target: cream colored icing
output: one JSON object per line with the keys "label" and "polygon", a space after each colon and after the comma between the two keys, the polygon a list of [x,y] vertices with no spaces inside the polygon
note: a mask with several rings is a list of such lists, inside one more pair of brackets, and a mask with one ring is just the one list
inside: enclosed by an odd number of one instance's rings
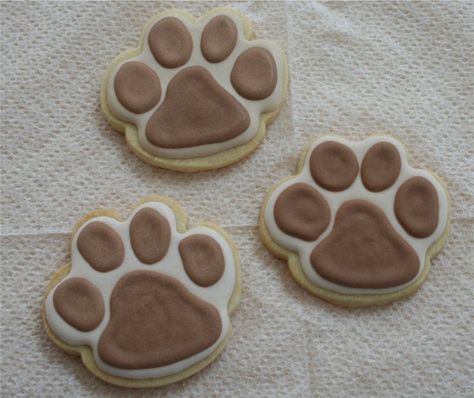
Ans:
{"label": "cream colored icing", "polygon": [[[189,158],[209,155],[241,145],[253,139],[258,132],[260,121],[260,115],[277,109],[283,98],[284,84],[283,80],[284,61],[282,53],[276,44],[268,40],[261,39],[249,41],[245,39],[242,23],[238,15],[230,10],[224,10],[216,15],[225,15],[232,19],[236,25],[238,33],[237,43],[234,49],[224,61],[217,63],[210,63],[203,57],[200,48],[201,33],[207,24],[216,14],[209,14],[195,23],[179,14],[173,15],[181,20],[190,32],[193,42],[193,50],[189,61],[180,67],[169,69],[162,66],[156,62],[150,50],[147,39],[144,40],[143,51],[138,55],[119,63],[113,70],[107,83],[107,100],[112,113],[120,119],[131,123],[137,126],[139,143],[147,152],[166,158]],[[246,131],[230,140],[223,142],[178,149],[161,148],[151,144],[145,134],[146,125],[152,115],[164,100],[167,87],[171,79],[182,69],[194,65],[199,65],[205,67],[225,90],[236,98],[248,112],[250,117],[250,124]],[[270,51],[274,58],[277,68],[277,84],[272,94],[263,100],[255,101],[245,99],[238,94],[231,83],[231,71],[238,56],[249,47],[262,47]],[[147,112],[139,115],[129,111],[120,104],[116,97],[114,89],[114,77],[122,65],[130,61],[139,61],[144,63],[154,70],[159,77],[162,89],[162,96],[157,105]],[[153,21],[155,22],[172,14],[168,14]],[[152,24],[145,34],[146,39],[153,24]]]}
{"label": "cream colored icing", "polygon": [[[73,277],[82,277],[86,278],[97,286],[101,292],[105,303],[105,316],[97,328],[89,332],[80,332],[64,321],[56,311],[53,302],[53,297],[57,284],[48,294],[45,304],[45,312],[48,323],[52,330],[62,341],[72,346],[87,345],[92,349],[95,361],[100,369],[109,374],[121,377],[137,379],[156,378],[178,373],[187,368],[199,362],[211,354],[223,340],[229,331],[230,323],[228,312],[228,303],[233,293],[236,280],[236,269],[232,250],[227,241],[216,230],[206,227],[195,227],[183,233],[177,232],[175,216],[172,210],[166,205],[160,202],[148,202],[136,208],[125,221],[119,221],[112,218],[102,216],[91,219],[80,228],[73,237],[71,244],[71,270],[64,280]],[[143,270],[154,271],[174,277],[178,280],[194,295],[215,306],[219,313],[222,323],[221,335],[216,342],[205,350],[193,356],[172,364],[156,368],[133,370],[115,368],[103,362],[98,354],[97,347],[99,339],[110,318],[110,296],[114,287],[119,279],[127,273],[136,270]],[[204,288],[193,283],[186,274],[179,254],[178,247],[180,241],[191,234],[205,234],[215,239],[221,247],[225,258],[225,270],[220,280],[210,287]],[[129,235],[129,225],[134,215],[143,207],[150,207],[161,213],[169,222],[171,229],[171,242],[166,256],[157,263],[149,265],[142,263],[137,259],[131,246]],[[101,221],[111,226],[120,235],[125,247],[125,257],[122,265],[112,271],[103,273],[95,271],[84,259],[80,254],[76,246],[77,238],[84,227],[94,221]]]}
{"label": "cream colored icing", "polygon": [[[389,136],[374,136],[360,142],[350,142],[338,137],[327,136],[315,141],[310,147],[302,169],[299,173],[277,187],[270,196],[264,211],[264,218],[265,224],[273,240],[281,246],[293,252],[298,253],[302,269],[307,278],[314,284],[325,289],[344,294],[356,294],[365,295],[389,293],[401,290],[413,283],[424,269],[427,250],[442,236],[448,221],[448,199],[444,188],[434,176],[425,170],[413,168],[409,165],[406,153],[401,143]],[[352,199],[362,199],[373,203],[383,210],[392,226],[404,240],[408,242],[416,252],[420,262],[420,268],[417,276],[407,283],[396,287],[380,289],[365,289],[342,286],[326,280],[319,275],[310,264],[310,254],[317,244],[327,237],[333,228],[335,216],[339,207],[345,202]],[[348,189],[338,192],[331,192],[321,187],[313,180],[309,168],[309,160],[312,150],[323,141],[335,141],[346,145],[352,149],[360,166],[366,153],[371,146],[379,142],[390,142],[398,149],[401,159],[401,168],[399,176],[392,186],[382,192],[370,192],[364,186],[359,173],[354,182]],[[331,211],[331,220],[327,229],[314,241],[307,242],[286,234],[278,228],[273,216],[275,201],[283,190],[297,182],[303,182],[309,184],[324,196],[328,203]],[[439,200],[439,221],[436,230],[428,238],[418,239],[408,234],[398,222],[394,212],[394,203],[396,192],[402,183],[414,176],[421,176],[429,180],[436,190]]]}

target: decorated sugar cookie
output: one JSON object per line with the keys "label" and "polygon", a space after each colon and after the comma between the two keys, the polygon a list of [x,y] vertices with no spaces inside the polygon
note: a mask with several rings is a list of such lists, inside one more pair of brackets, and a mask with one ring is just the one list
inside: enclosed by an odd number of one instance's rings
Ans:
{"label": "decorated sugar cookie", "polygon": [[448,232],[449,216],[448,196],[443,185],[433,174],[409,165],[404,148],[398,141],[387,136],[375,136],[360,142],[351,142],[335,137],[325,137],[314,142],[302,155],[296,174],[273,187],[266,197],[260,216],[260,232],[265,245],[277,256],[288,261],[290,272],[300,285],[312,293],[328,301],[346,306],[357,307],[388,303],[402,298],[416,291],[428,276],[431,259],[440,251]]}
{"label": "decorated sugar cookie", "polygon": [[138,47],[120,54],[111,64],[102,83],[101,101],[103,110],[111,125],[125,134],[127,142],[138,156],[152,165],[182,171],[194,171],[219,168],[234,163],[251,153],[263,139],[267,125],[278,113],[285,97],[287,81],[287,67],[285,57],[275,43],[262,39],[254,40],[250,23],[246,17],[232,9],[218,8],[198,20],[183,11],[164,12],[153,18],[146,24]]}
{"label": "decorated sugar cookie", "polygon": [[230,314],[237,306],[240,294],[240,276],[238,256],[229,238],[223,230],[210,223],[187,229],[185,213],[175,201],[162,197],[151,197],[135,208],[126,220],[121,220],[114,211],[94,211],[79,222],[72,235],[70,262],[56,271],[47,289],[43,310],[43,317],[47,333],[58,346],[68,353],[80,355],[85,366],[98,377],[112,384],[130,387],[151,387],[165,385],[190,376],[206,366],[222,352],[231,334]]}

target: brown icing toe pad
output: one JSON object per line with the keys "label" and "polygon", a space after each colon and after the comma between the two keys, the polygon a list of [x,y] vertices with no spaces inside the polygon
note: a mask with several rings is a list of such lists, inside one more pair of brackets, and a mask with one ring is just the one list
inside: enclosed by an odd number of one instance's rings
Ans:
{"label": "brown icing toe pad", "polygon": [[237,28],[234,22],[229,17],[221,15],[213,18],[211,20],[204,29],[201,38],[201,50],[202,54],[206,60],[213,63],[222,62],[228,57],[235,47],[238,36]]}
{"label": "brown icing toe pad", "polygon": [[395,200],[395,213],[399,222],[410,235],[419,238],[424,238],[430,236],[435,230],[439,221],[439,201],[437,193],[434,187],[426,178],[417,176],[410,179],[403,183],[397,192]]}
{"label": "brown icing toe pad", "polygon": [[140,62],[128,62],[121,66],[115,77],[114,84],[115,93],[120,104],[130,111],[137,114],[145,113],[154,107],[158,102],[161,96],[161,87],[159,79],[155,72],[151,68]]}
{"label": "brown icing toe pad", "polygon": [[358,174],[359,166],[356,157],[350,148],[343,144],[333,141],[325,141],[319,145],[312,151],[309,163],[311,174],[315,182],[322,187],[331,191],[341,191],[350,187]]}
{"label": "brown icing toe pad", "polygon": [[243,52],[237,59],[231,74],[231,79],[233,86],[240,95],[247,99],[256,101],[269,97],[275,88],[277,81],[277,69],[272,55],[267,49],[255,47],[257,48],[251,48]]}
{"label": "brown icing toe pad", "polygon": [[137,258],[142,262],[146,264],[152,264],[162,260],[168,251],[171,237],[171,232],[169,224],[166,218],[157,211],[151,208],[144,208],[138,212],[133,218],[130,224],[130,240],[132,248]]}
{"label": "brown icing toe pad", "polygon": [[235,10],[220,8],[195,21],[188,15],[179,11],[166,12],[155,17],[147,24],[139,47],[116,58],[107,72],[103,86],[101,103],[105,114],[113,126],[127,135],[127,141],[137,155],[153,165],[183,171],[194,171],[219,168],[240,160],[255,149],[264,136],[267,122],[274,118],[281,107],[286,93],[287,75],[286,61],[280,49],[273,43],[267,40],[250,40],[252,36],[250,21]]}
{"label": "brown icing toe pad", "polygon": [[363,160],[361,168],[361,178],[364,185],[368,190],[375,192],[379,192],[389,188],[396,180],[400,174],[401,164],[400,154],[397,149],[393,144],[386,142],[381,142],[372,146],[367,152]]}
{"label": "brown icing toe pad", "polygon": [[132,386],[159,386],[187,377],[204,367],[222,351],[230,333],[229,315],[237,304],[240,286],[237,255],[225,233],[217,227],[209,224],[186,231],[184,214],[177,203],[166,197],[141,204],[124,222],[110,217],[108,212],[96,212],[79,226],[72,240],[70,267],[61,269],[57,276],[53,276],[54,286],[49,289],[45,300],[44,317],[47,330],[52,339],[69,352],[78,351],[90,370],[99,377],[114,384]]}
{"label": "brown icing toe pad", "polygon": [[115,269],[122,264],[124,257],[124,246],[122,240],[115,230],[103,222],[97,221],[88,224],[80,233],[77,240],[77,247],[79,252],[85,260],[89,263],[91,267],[100,272],[107,272]]}
{"label": "brown icing toe pad", "polygon": [[148,43],[151,52],[158,63],[164,67],[169,68],[175,68],[184,65],[191,57],[193,45],[192,38],[185,25],[178,18],[172,17],[166,17],[157,22],[151,29],[148,35]]}
{"label": "brown icing toe pad", "polygon": [[302,159],[297,174],[277,186],[267,195],[262,211],[260,224],[263,241],[275,255],[288,259],[291,273],[300,284],[312,293],[329,301],[347,306],[364,306],[388,303],[406,296],[417,290],[428,276],[431,258],[441,249],[447,234],[449,207],[446,191],[438,179],[429,173],[412,167],[408,164],[404,149],[399,142],[390,137],[376,136],[356,144],[336,137],[323,138],[312,144]]}
{"label": "brown icing toe pad", "polygon": [[316,240],[329,225],[330,219],[330,211],[328,203],[321,194],[309,185],[304,183],[296,183],[285,189],[278,198],[274,207],[274,218],[279,228],[287,234],[303,240],[312,241]]}
{"label": "brown icing toe pad", "polygon": [[104,304],[102,296],[99,290],[88,280],[84,278],[72,277],[61,284],[55,291],[53,298],[54,307],[63,320],[76,329],[84,332],[94,330],[100,323],[104,316]]}
{"label": "brown icing toe pad", "polygon": [[220,279],[224,271],[225,265],[225,260],[221,248],[217,242],[209,236],[196,234],[188,237],[182,240],[179,245],[179,251],[186,272],[193,282],[200,286],[207,287],[212,285]]}

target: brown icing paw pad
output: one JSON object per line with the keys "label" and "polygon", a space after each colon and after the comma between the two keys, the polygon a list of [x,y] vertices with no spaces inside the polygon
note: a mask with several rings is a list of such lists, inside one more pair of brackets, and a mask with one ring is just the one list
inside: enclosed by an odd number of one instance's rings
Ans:
{"label": "brown icing paw pad", "polygon": [[168,200],[147,202],[134,210],[127,220],[120,221],[105,214],[87,218],[72,237],[70,269],[60,271],[67,274],[49,290],[45,302],[45,321],[50,336],[63,348],[80,352],[87,367],[104,380],[118,385],[149,386],[162,385],[186,377],[204,367],[223,349],[230,332],[229,312],[236,306],[239,293],[238,260],[224,232],[211,224],[185,230],[185,216],[175,202]]}
{"label": "brown icing paw pad", "polygon": [[217,9],[197,21],[183,12],[176,11],[163,13],[154,18],[146,25],[140,47],[116,58],[107,75],[103,93],[103,108],[113,125],[126,132],[127,141],[141,158],[155,165],[186,171],[192,171],[220,167],[235,162],[252,151],[263,137],[266,122],[277,113],[283,101],[286,88],[286,65],[281,50],[272,42],[265,40],[249,40],[252,36],[249,20],[232,9]]}
{"label": "brown icing paw pad", "polygon": [[440,250],[447,232],[449,208],[446,191],[438,179],[426,171],[409,166],[403,146],[391,137],[378,136],[355,144],[335,137],[327,137],[313,143],[305,154],[297,174],[276,187],[267,197],[261,215],[262,239],[275,254],[288,259],[291,272],[300,284],[316,295],[333,302],[350,306],[360,306],[385,303],[401,298],[415,291],[427,277],[431,258]]}

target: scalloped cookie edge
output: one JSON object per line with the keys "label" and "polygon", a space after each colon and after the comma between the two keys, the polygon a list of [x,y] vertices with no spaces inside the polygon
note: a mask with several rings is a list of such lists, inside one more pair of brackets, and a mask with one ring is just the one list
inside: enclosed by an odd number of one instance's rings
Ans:
{"label": "scalloped cookie edge", "polygon": [[[111,375],[100,369],[95,362],[91,348],[87,346],[75,346],[69,345],[60,339],[52,330],[47,321],[45,311],[45,303],[49,292],[65,278],[70,270],[71,264],[69,260],[53,273],[47,285],[42,302],[41,317],[47,334],[54,344],[70,355],[80,356],[85,367],[98,378],[110,384],[122,387],[135,388],[152,388],[165,386],[187,378],[193,375],[206,367],[218,357],[224,350],[232,334],[232,325],[229,323],[229,330],[223,340],[211,354],[199,362],[178,373],[159,378],[133,379]],[[228,304],[228,313],[230,317],[238,306],[242,289],[241,278],[240,259],[234,243],[224,229],[217,225],[210,222],[205,222],[189,227],[187,220],[187,214],[178,202],[168,197],[152,195],[142,198],[128,213],[129,215],[137,207],[147,202],[161,202],[170,207],[174,213],[176,218],[177,231],[182,233],[194,227],[203,226],[213,229],[223,237],[229,245],[233,253],[236,275],[236,280],[233,292]],[[124,219],[118,212],[112,209],[97,209],[84,216],[75,224],[71,233],[70,242],[84,223],[93,218],[100,216],[107,216],[120,221]]]}
{"label": "scalloped cookie edge", "polygon": [[[427,251],[423,270],[411,284],[403,289],[395,292],[372,295],[340,294],[315,285],[307,278],[303,271],[300,263],[298,254],[285,248],[274,241],[271,236],[266,226],[264,214],[270,197],[275,190],[281,185],[301,172],[304,166],[305,160],[309,153],[311,142],[304,147],[298,161],[295,173],[283,179],[271,187],[266,194],[259,213],[259,235],[266,248],[276,257],[287,262],[291,274],[297,283],[311,294],[332,304],[348,308],[360,308],[374,306],[386,305],[408,297],[418,291],[428,277],[431,267],[431,261],[442,249],[449,234],[451,223],[451,209],[449,193],[444,182],[438,175],[431,171],[427,170],[442,186],[447,194],[448,202],[448,215],[445,229],[439,239],[431,245]],[[409,153],[404,145],[402,144],[407,155],[407,161],[410,163]],[[385,135],[391,137],[387,134],[374,133],[373,135],[381,136]],[[323,136],[338,136],[333,134],[324,134]]]}
{"label": "scalloped cookie edge", "polygon": [[101,81],[100,99],[101,109],[111,127],[119,132],[124,133],[128,144],[134,153],[145,162],[157,167],[183,172],[193,172],[214,170],[234,164],[250,155],[261,143],[266,135],[267,124],[271,123],[278,115],[286,102],[288,87],[288,63],[286,53],[280,48],[283,63],[282,90],[282,97],[278,107],[274,110],[260,115],[259,126],[256,134],[250,141],[235,147],[210,155],[184,159],[167,158],[151,154],[143,149],[138,140],[138,132],[135,125],[122,121],[114,116],[110,110],[107,99],[107,87],[110,76],[116,65],[125,60],[134,57],[142,51],[147,31],[158,19],[168,16],[179,16],[187,19],[194,23],[200,20],[224,11],[234,13],[241,21],[244,28],[244,38],[250,40],[254,38],[251,21],[242,13],[234,9],[226,7],[219,7],[211,10],[200,18],[196,18],[184,10],[171,10],[160,13],[147,20],[140,37],[138,47],[126,50],[118,55],[109,65]]}

